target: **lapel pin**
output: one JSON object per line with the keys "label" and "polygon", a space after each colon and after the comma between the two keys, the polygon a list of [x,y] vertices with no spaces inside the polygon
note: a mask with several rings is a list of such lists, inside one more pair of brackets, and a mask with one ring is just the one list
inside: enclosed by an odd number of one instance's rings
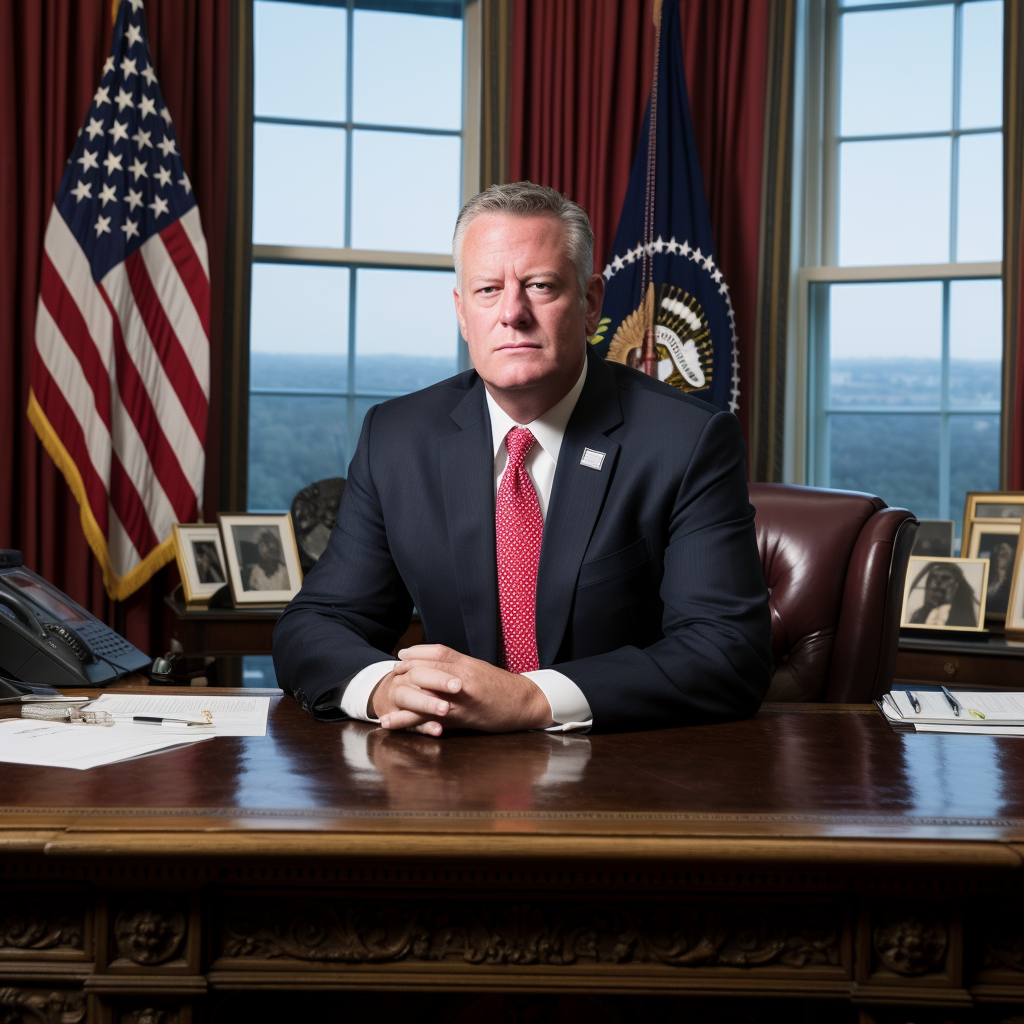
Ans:
{"label": "lapel pin", "polygon": [[580,461],[580,465],[599,471],[602,469],[603,463],[606,457],[606,453],[585,448]]}

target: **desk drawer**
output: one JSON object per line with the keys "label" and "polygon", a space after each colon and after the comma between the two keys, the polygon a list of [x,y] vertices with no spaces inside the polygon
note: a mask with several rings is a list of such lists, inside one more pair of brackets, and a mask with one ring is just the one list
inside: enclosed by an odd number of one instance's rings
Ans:
{"label": "desk drawer", "polygon": [[954,682],[959,686],[1016,690],[1024,689],[1024,659],[1013,657],[998,657],[957,653],[936,653],[913,651],[899,651],[895,671],[895,681],[905,681],[947,683]]}

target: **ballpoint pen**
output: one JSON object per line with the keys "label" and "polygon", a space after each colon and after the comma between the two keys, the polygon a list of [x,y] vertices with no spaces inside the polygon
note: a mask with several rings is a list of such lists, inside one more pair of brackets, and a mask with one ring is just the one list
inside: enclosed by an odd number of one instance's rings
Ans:
{"label": "ballpoint pen", "polygon": [[907,690],[906,693],[909,700],[915,713],[920,714],[922,710],[920,702],[914,692]]}
{"label": "ballpoint pen", "polygon": [[955,716],[959,717],[961,713],[961,708],[958,702],[945,686],[940,686],[941,690],[949,703],[953,711]]}
{"label": "ballpoint pen", "polygon": [[142,716],[133,716],[132,721],[138,723],[146,724],[167,725],[202,726],[212,726],[212,721],[200,721],[162,717]]}

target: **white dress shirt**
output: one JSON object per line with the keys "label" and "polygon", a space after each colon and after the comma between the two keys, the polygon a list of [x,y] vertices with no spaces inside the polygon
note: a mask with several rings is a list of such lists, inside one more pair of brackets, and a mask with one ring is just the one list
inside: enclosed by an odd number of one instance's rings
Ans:
{"label": "white dress shirt", "polygon": [[[574,387],[554,406],[529,424],[518,424],[505,413],[485,389],[486,400],[491,423],[494,458],[494,484],[496,493],[508,461],[505,439],[512,427],[523,427],[530,430],[537,442],[526,456],[524,465],[536,491],[542,515],[546,520],[558,458],[566,427],[585,383],[588,365],[584,362],[583,370]],[[549,702],[554,725],[550,731],[566,731],[591,727],[592,715],[589,704],[579,687],[565,675],[551,668],[523,673],[539,687]],[[369,697],[376,686],[399,662],[388,660],[371,664],[353,676],[343,694],[340,707],[350,718],[377,722],[367,712]]]}

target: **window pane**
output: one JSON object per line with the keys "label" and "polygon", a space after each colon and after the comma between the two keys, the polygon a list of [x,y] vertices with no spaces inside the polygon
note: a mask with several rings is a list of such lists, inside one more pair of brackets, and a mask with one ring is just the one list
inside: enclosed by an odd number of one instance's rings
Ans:
{"label": "window pane", "polygon": [[844,15],[841,19],[841,101],[840,130],[843,135],[883,134],[900,132],[946,130],[952,128],[953,5],[902,10],[876,11]]}
{"label": "window pane", "polygon": [[354,17],[354,77],[353,88],[354,120],[360,123],[460,130],[462,125],[462,44],[463,23],[461,18],[430,17],[412,14],[356,10]]}
{"label": "window pane", "polygon": [[999,485],[1000,420],[998,415],[981,416],[951,416],[949,426],[950,448],[950,517],[957,521],[956,534],[960,536],[967,491],[998,491]]}
{"label": "window pane", "polygon": [[250,330],[250,386],[268,388],[345,389],[347,385],[347,357],[349,278],[350,271],[346,268],[256,263],[252,269],[252,296]]}
{"label": "window pane", "polygon": [[938,405],[940,400],[941,347],[942,343],[942,286],[940,282],[831,285],[830,290],[830,402],[832,408],[852,405],[907,406]]}
{"label": "window pane", "polygon": [[318,480],[347,474],[347,398],[317,398],[250,395],[250,405],[248,480],[248,506],[250,510],[288,510],[295,495],[300,489]]}
{"label": "window pane", "polygon": [[[362,269],[357,272],[356,325],[356,383],[358,391],[391,393],[417,390],[457,373],[458,351],[458,329],[452,293],[455,282],[455,273],[424,271]],[[412,322],[404,326],[388,312],[399,309],[413,313]]]}
{"label": "window pane", "polygon": [[959,144],[959,168],[957,257],[959,261],[997,261],[1002,259],[1002,139],[1001,132],[972,136],[961,136]]}
{"label": "window pane", "polygon": [[254,6],[254,109],[257,116],[289,117],[310,120],[346,120],[345,82],[347,12],[344,6],[336,7],[257,0]]}
{"label": "window pane", "polygon": [[288,126],[256,123],[254,127],[254,168],[253,241],[257,244],[284,244],[343,247],[344,243],[345,134],[344,130]]}
{"label": "window pane", "polygon": [[461,169],[461,140],[457,137],[427,136],[404,133],[358,131],[354,133],[352,246],[356,248],[440,253],[450,252],[452,235],[459,208]]}
{"label": "window pane", "polygon": [[881,497],[889,506],[909,508],[918,518],[938,518],[939,434],[939,415],[853,415],[847,414],[830,416],[830,478],[828,486],[869,492]]}
{"label": "window pane", "polygon": [[1002,310],[1002,285],[1000,280],[979,280],[975,281],[953,281],[950,285],[950,352],[949,393],[951,405],[999,409],[1001,404]]}
{"label": "window pane", "polygon": [[840,148],[839,263],[843,265],[898,264],[948,262],[949,256],[950,139],[936,139],[843,143]]}
{"label": "window pane", "polygon": [[963,7],[963,16],[960,128],[969,128],[1001,126],[1002,120],[1003,0],[990,0],[990,2],[967,3]]}

